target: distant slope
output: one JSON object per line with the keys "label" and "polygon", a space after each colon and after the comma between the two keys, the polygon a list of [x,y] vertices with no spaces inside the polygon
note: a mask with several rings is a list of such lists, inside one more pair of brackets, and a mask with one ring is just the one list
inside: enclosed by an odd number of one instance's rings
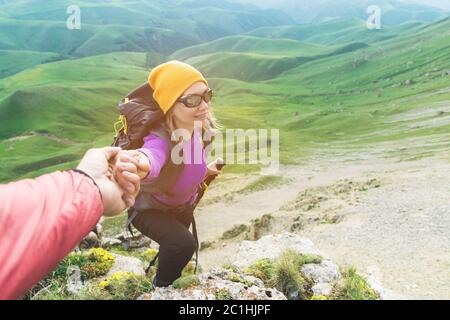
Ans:
{"label": "distant slope", "polygon": [[[353,51],[367,47],[367,44],[361,43],[352,43],[339,48],[319,46],[290,40],[279,40],[265,41],[264,39],[252,37],[234,37],[230,38],[220,39],[213,42],[181,50],[175,53],[170,57],[183,60],[199,68],[209,76],[216,77],[237,79],[245,81],[258,81],[271,79],[279,75],[288,70],[293,69],[307,62]],[[200,54],[204,52],[213,52],[208,54]],[[202,55],[195,56],[197,53]],[[183,59],[187,57],[191,58]]]}
{"label": "distant slope", "polygon": [[[21,1],[6,1],[0,4],[0,50],[25,50],[55,52],[78,57],[117,51],[156,52],[166,54],[187,46],[229,35],[243,33],[262,26],[273,26],[293,22],[287,15],[275,10],[261,10],[255,7],[235,5],[231,6],[224,6],[219,3],[200,2],[193,6],[191,2],[181,2],[173,0],[137,1],[132,2],[124,0],[111,1],[101,0],[86,2],[82,1],[62,0],[41,1],[35,0],[23,0]],[[79,5],[81,10],[81,30],[68,30],[66,26],[68,15],[66,11],[70,5]]]}
{"label": "distant slope", "polygon": [[134,51],[147,52],[170,53],[177,49],[200,42],[189,36],[166,29],[119,26],[104,26],[84,25],[81,30],[68,30],[63,22],[33,21],[6,20],[0,18],[0,48],[7,50],[25,50],[47,52],[55,52],[66,55],[79,56],[86,56],[117,51]]}
{"label": "distant slope", "polygon": [[[227,128],[280,128],[280,155],[282,163],[292,163],[318,148],[366,148],[376,143],[396,141],[402,146],[414,139],[425,139],[417,147],[422,153],[448,146],[448,135],[450,128],[447,111],[434,108],[437,103],[447,107],[450,100],[450,18],[434,23],[400,31],[401,35],[370,44],[355,41],[339,46],[328,46],[324,52],[312,53],[323,47],[300,42],[281,41],[272,46],[263,39],[229,37],[214,42],[210,53],[188,57],[189,53],[199,54],[209,46],[189,48],[178,53],[206,73],[211,86],[217,91],[214,106],[217,117]],[[110,144],[113,133],[112,124],[118,115],[114,107],[127,91],[146,80],[149,67],[167,59],[157,55],[146,56],[142,53],[112,53],[86,58],[54,62],[36,66],[0,80],[0,180],[4,181],[23,176],[71,166],[87,147]],[[392,123],[392,116],[402,119],[403,113],[422,109],[428,112],[425,119],[410,119]],[[234,170],[251,170],[247,167]],[[241,38],[252,41],[240,42]],[[433,137],[433,144],[427,137]]]}
{"label": "distant slope", "polygon": [[220,52],[250,52],[277,57],[290,56],[295,56],[301,54],[305,56],[319,54],[329,50],[324,46],[313,44],[287,39],[268,39],[259,37],[242,35],[235,36],[230,36],[218,39],[213,41],[179,50],[172,54],[170,58],[182,60],[192,57]]}
{"label": "distant slope", "polygon": [[123,52],[91,57],[75,60],[60,61],[37,66],[0,80],[0,156],[2,160],[0,167],[0,181],[6,181],[26,175],[66,168],[72,163],[72,168],[87,149],[95,145],[109,145],[114,134],[113,124],[117,119],[118,112],[116,107],[119,100],[130,90],[145,81],[148,74],[148,68],[163,61],[159,56],[148,56],[142,53],[127,53]]}
{"label": "distant slope", "polygon": [[[103,132],[112,128],[113,115],[117,113],[115,105],[129,89],[145,81],[147,74],[146,55],[138,53],[115,53],[76,60],[69,60],[40,65],[7,78],[0,80],[0,139],[10,138],[21,134],[27,131],[45,132],[59,137],[77,141],[85,141],[91,139],[95,132]],[[156,56],[152,61],[155,65],[161,61]]]}
{"label": "distant slope", "polygon": [[413,21],[418,21],[427,23],[439,20],[448,16],[448,11],[430,5],[420,4],[398,0],[322,0],[313,2],[308,0],[268,0],[264,1],[256,0],[231,0],[238,3],[252,3],[263,7],[280,9],[295,18],[297,22],[302,23],[321,22],[331,18],[335,18],[339,17],[347,19],[354,18],[366,20],[369,16],[366,11],[369,6],[374,5],[380,7],[382,16],[382,23],[385,25],[397,25]]}
{"label": "distant slope", "polygon": [[39,64],[51,61],[58,58],[59,54],[48,52],[19,51],[10,51],[0,50],[0,78],[6,77],[12,75],[21,71],[32,67]]}
{"label": "distant slope", "polygon": [[271,27],[263,27],[247,33],[249,35],[274,39],[291,39],[301,41],[305,41],[325,45],[337,45],[357,41],[368,43],[368,44],[389,39],[400,36],[404,32],[410,31],[423,25],[423,23],[413,22],[393,27],[386,26],[379,30],[369,30],[366,25],[365,21],[354,19],[335,18],[325,22],[300,25],[281,26]]}

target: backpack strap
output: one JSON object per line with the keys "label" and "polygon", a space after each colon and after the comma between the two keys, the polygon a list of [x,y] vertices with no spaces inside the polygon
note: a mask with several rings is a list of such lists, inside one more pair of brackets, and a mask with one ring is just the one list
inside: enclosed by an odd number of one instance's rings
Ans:
{"label": "backpack strap", "polygon": [[197,231],[195,218],[193,213],[192,215],[192,231],[195,242],[196,247],[195,252],[195,261],[196,261],[195,265],[194,274],[198,273],[197,272],[198,266],[198,262],[199,244]]}

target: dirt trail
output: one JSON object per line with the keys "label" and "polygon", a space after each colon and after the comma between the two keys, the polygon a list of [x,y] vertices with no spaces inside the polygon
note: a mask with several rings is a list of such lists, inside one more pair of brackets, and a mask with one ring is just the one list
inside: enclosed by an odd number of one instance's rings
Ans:
{"label": "dirt trail", "polygon": [[[292,182],[283,186],[236,197],[231,201],[212,204],[199,209],[196,216],[201,241],[217,240],[224,232],[239,224],[247,224],[252,220],[270,212],[275,219],[270,234],[288,229],[299,212],[284,210],[283,206],[296,200],[298,194],[305,190],[330,189],[342,179],[358,182],[376,179],[381,183],[379,187],[336,196],[331,191],[327,200],[311,210],[300,214],[315,216],[327,211],[340,216],[339,223],[309,224],[296,232],[311,239],[319,249],[329,254],[336,262],[356,266],[362,273],[373,274],[387,288],[409,298],[437,298],[450,299],[450,157],[447,151],[443,156],[413,161],[400,162],[393,158],[387,159],[374,151],[364,153],[358,152],[332,155],[318,155],[310,160],[308,164],[297,167],[282,167],[278,174],[282,176],[292,178]],[[206,268],[232,261],[239,243],[236,239],[200,253],[201,264]]]}

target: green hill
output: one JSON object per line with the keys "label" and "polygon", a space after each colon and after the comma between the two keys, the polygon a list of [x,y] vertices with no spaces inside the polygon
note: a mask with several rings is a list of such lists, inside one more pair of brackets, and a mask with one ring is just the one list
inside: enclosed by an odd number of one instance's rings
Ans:
{"label": "green hill", "polygon": [[321,22],[338,17],[346,19],[350,19],[354,18],[366,20],[368,16],[366,11],[369,6],[376,5],[381,9],[383,25],[397,25],[412,21],[418,21],[428,23],[434,22],[448,16],[449,5],[446,10],[433,6],[432,2],[429,4],[419,4],[412,1],[392,0],[342,0],[338,1],[332,0],[323,0],[314,2],[307,0],[268,0],[264,1],[256,0],[233,0],[239,2],[251,3],[268,8],[274,8],[282,10],[293,17],[299,23],[304,23]]}
{"label": "green hill", "polygon": [[116,121],[118,112],[115,107],[120,99],[130,90],[145,80],[148,73],[148,59],[155,65],[162,61],[159,56],[148,56],[142,53],[114,53],[105,55],[73,60],[60,61],[37,66],[0,80],[0,153],[2,159],[0,180],[8,180],[31,172],[35,174],[47,170],[67,166],[78,159],[86,149],[95,145],[103,145],[111,143],[114,131],[112,125]]}
{"label": "green hill", "polygon": [[230,36],[179,50],[172,54],[170,58],[185,61],[198,67],[208,75],[216,77],[237,79],[247,81],[258,81],[271,79],[286,71],[290,70],[310,61],[341,54],[367,47],[368,44],[356,42],[340,46],[327,46],[289,39],[270,39],[262,37],[239,35],[237,36]]}
{"label": "green hill", "polygon": [[[181,2],[173,0],[137,1],[113,1],[99,0],[87,2],[83,1],[55,0],[45,2],[34,0],[25,0],[21,1],[5,1],[0,4],[0,50],[23,50],[53,52],[78,57],[120,51],[154,52],[169,54],[180,48],[225,36],[249,31],[262,26],[273,26],[293,22],[288,16],[280,12],[263,10],[253,7],[236,5],[226,6],[220,3],[198,2],[194,7],[191,2]],[[79,5],[81,12],[81,30],[68,30],[65,22],[69,16],[66,10],[71,5]]]}
{"label": "green hill", "polygon": [[48,52],[19,51],[14,51],[0,50],[0,78],[1,78],[17,73],[21,71],[32,67],[36,65],[48,62],[58,58],[59,54]]}
{"label": "green hill", "polygon": [[424,23],[412,22],[393,27],[386,26],[379,30],[369,30],[366,25],[365,21],[357,19],[349,19],[338,18],[320,23],[313,23],[301,25],[296,25],[269,27],[263,27],[246,33],[250,35],[272,39],[289,39],[325,45],[341,45],[345,43],[353,42],[357,39],[368,44],[389,39],[400,36],[405,32],[420,27]]}
{"label": "green hill", "polygon": [[[400,37],[395,37],[369,45],[357,41],[339,46],[310,45],[301,41],[275,40],[273,46],[265,39],[252,36],[228,37],[197,47],[190,47],[173,55],[183,57],[207,74],[210,84],[218,93],[214,103],[216,114],[225,127],[240,128],[279,128],[281,136],[281,159],[283,163],[293,163],[318,148],[365,148],[379,142],[396,141],[400,144],[407,139],[433,137],[440,141],[449,131],[449,124],[445,121],[446,113],[436,111],[423,118],[393,122],[392,117],[401,117],[404,112],[424,109],[435,110],[433,106],[450,100],[450,18],[435,23],[404,29]],[[117,115],[114,106],[128,91],[144,81],[151,66],[173,57],[123,52],[36,65],[28,69],[0,80],[0,155],[3,161],[0,165],[0,180],[4,181],[72,166],[88,147],[109,144],[113,135],[112,125]],[[437,144],[429,143],[418,152],[419,156],[440,148]],[[252,170],[248,167],[229,166],[229,171]],[[204,49],[211,53],[199,55]]]}
{"label": "green hill", "polygon": [[188,58],[203,55],[220,52],[249,52],[274,57],[278,57],[295,56],[301,54],[305,56],[315,55],[329,51],[329,48],[319,45],[287,39],[268,39],[260,37],[241,35],[231,36],[222,38],[209,42],[186,48],[177,51],[171,55],[171,58],[180,60],[184,60]]}

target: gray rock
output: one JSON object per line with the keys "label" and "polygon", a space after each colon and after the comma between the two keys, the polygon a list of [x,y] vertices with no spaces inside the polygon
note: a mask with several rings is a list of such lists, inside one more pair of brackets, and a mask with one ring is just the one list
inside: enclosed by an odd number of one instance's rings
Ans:
{"label": "gray rock", "polygon": [[318,295],[330,295],[332,292],[332,285],[328,283],[319,283],[312,286],[312,288],[313,294],[317,296]]}
{"label": "gray rock", "polygon": [[97,235],[94,231],[92,231],[80,242],[79,247],[83,249],[86,249],[95,247],[99,247],[101,243]]}
{"label": "gray rock", "polygon": [[79,267],[77,266],[69,266],[67,269],[67,277],[68,275],[66,286],[67,284],[67,291],[72,294],[79,294],[85,286],[81,278],[81,272]]}
{"label": "gray rock", "polygon": [[142,248],[145,247],[150,247],[151,243],[152,243],[151,239],[148,238],[142,234],[138,231],[134,231],[132,235],[128,233],[119,235],[115,237],[117,239],[121,241],[122,245],[125,250]]}
{"label": "gray rock", "polygon": [[215,300],[217,291],[226,293],[234,300],[286,300],[286,298],[282,293],[275,289],[269,288],[265,288],[261,280],[253,277],[236,273],[229,270],[221,269],[214,269],[210,271],[199,275],[200,285],[184,289],[175,289],[171,286],[164,288],[157,288],[151,293],[142,295],[138,300]]}
{"label": "gray rock", "polygon": [[107,276],[108,277],[117,272],[131,272],[140,275],[145,275],[144,263],[139,259],[138,258],[125,256],[120,255],[112,253],[115,258],[115,260],[114,264],[108,273]]}
{"label": "gray rock", "polygon": [[119,239],[104,237],[102,240],[102,247],[109,248],[116,245],[121,245],[122,241],[118,240]]}
{"label": "gray rock", "polygon": [[101,238],[103,234],[103,228],[101,224],[97,224],[95,230],[95,232],[99,238]]}
{"label": "gray rock", "polygon": [[341,277],[339,270],[337,265],[330,260],[325,260],[320,264],[305,264],[302,268],[302,273],[308,278],[312,280],[315,284],[322,283],[327,283],[329,284],[338,281]]}
{"label": "gray rock", "polygon": [[281,253],[287,250],[293,250],[303,254],[318,255],[327,258],[325,254],[315,248],[313,243],[308,239],[292,233],[285,232],[277,235],[268,235],[261,238],[257,241],[243,241],[240,246],[237,253],[236,260],[233,265],[242,270],[244,269],[258,260],[265,258],[274,259],[278,257]]}

